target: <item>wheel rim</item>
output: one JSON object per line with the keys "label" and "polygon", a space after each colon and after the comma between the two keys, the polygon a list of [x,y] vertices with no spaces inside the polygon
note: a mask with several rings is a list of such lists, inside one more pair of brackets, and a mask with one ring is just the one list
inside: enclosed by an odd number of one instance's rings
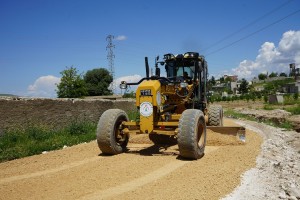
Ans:
{"label": "wheel rim", "polygon": [[117,144],[123,147],[124,146],[126,146],[128,137],[127,136],[127,135],[122,133],[122,132],[119,128],[123,121],[127,121],[125,119],[121,119],[119,118],[115,126],[114,130],[115,140]]}

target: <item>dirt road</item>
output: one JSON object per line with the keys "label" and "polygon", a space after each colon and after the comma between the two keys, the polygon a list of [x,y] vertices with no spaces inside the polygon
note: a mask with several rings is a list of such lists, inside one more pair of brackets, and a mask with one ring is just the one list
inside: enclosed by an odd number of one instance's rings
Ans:
{"label": "dirt road", "polygon": [[[263,140],[259,135],[247,129],[247,142],[242,144],[219,146],[210,141],[210,132],[208,136],[208,144],[203,158],[196,161],[185,161],[178,159],[177,145],[166,149],[162,148],[158,149],[148,142],[146,138],[133,138],[128,146],[129,152],[114,156],[102,156],[95,141],[43,154],[0,164],[0,199],[106,199],[218,199],[232,192],[239,184],[243,173],[256,165],[256,158],[260,152],[260,146]],[[233,123],[226,120],[227,124]]]}

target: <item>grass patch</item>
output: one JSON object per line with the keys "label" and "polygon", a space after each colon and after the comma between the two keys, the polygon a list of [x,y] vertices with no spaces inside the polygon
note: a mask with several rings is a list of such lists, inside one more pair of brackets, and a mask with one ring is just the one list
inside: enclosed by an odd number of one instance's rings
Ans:
{"label": "grass patch", "polygon": [[254,119],[256,118],[250,115],[239,113],[235,111],[232,109],[227,109],[224,111],[224,115],[228,117],[238,119],[240,118],[252,121],[257,121]]}
{"label": "grass patch", "polygon": [[292,113],[294,115],[300,115],[300,103],[295,106],[287,108],[285,110]]}
{"label": "grass patch", "polygon": [[130,110],[132,111],[128,111],[127,114],[130,121],[132,120],[135,121],[139,121],[140,116],[139,111],[140,110]]}
{"label": "grass patch", "polygon": [[96,133],[96,124],[91,122],[81,121],[74,121],[69,125],[60,129],[55,129],[40,125],[31,125],[25,128],[21,129],[15,129],[7,130],[0,138],[0,162],[11,160],[28,156],[39,154],[45,151],[49,151],[53,150],[60,149],[65,145],[69,146],[77,144],[84,142],[88,142],[96,138],[95,131]]}
{"label": "grass patch", "polygon": [[272,106],[268,104],[265,104],[263,108],[265,110],[272,110],[277,109]]}
{"label": "grass patch", "polygon": [[269,125],[276,127],[285,129],[290,130],[292,130],[293,127],[291,123],[287,121],[281,122],[282,123],[277,123],[271,120],[267,119],[259,119],[253,116],[245,114],[239,113],[235,111],[232,109],[228,109],[224,111],[224,115],[231,118],[240,119],[244,119],[252,121],[261,122],[262,122]]}

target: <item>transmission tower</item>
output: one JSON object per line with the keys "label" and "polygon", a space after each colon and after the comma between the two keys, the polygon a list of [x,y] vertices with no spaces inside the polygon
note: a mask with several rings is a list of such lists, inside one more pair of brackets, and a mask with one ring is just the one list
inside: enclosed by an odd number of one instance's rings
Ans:
{"label": "transmission tower", "polygon": [[115,45],[113,45],[112,41],[114,38],[114,36],[112,35],[108,35],[106,38],[106,39],[108,43],[106,47],[107,53],[107,57],[109,65],[109,71],[113,79],[112,83],[111,84],[111,89],[114,94],[115,86],[115,77],[114,64],[114,60],[115,56],[113,52],[113,50],[115,47]]}

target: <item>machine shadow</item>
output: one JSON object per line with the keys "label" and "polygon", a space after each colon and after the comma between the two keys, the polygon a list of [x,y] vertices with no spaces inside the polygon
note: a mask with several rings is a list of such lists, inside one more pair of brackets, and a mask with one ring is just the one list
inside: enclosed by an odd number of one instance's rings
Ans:
{"label": "machine shadow", "polygon": [[146,147],[140,150],[133,150],[127,149],[129,150],[125,153],[134,154],[138,154],[144,156],[178,156],[178,153],[174,151],[166,151],[171,147],[175,145],[165,145],[153,144],[152,146]]}

